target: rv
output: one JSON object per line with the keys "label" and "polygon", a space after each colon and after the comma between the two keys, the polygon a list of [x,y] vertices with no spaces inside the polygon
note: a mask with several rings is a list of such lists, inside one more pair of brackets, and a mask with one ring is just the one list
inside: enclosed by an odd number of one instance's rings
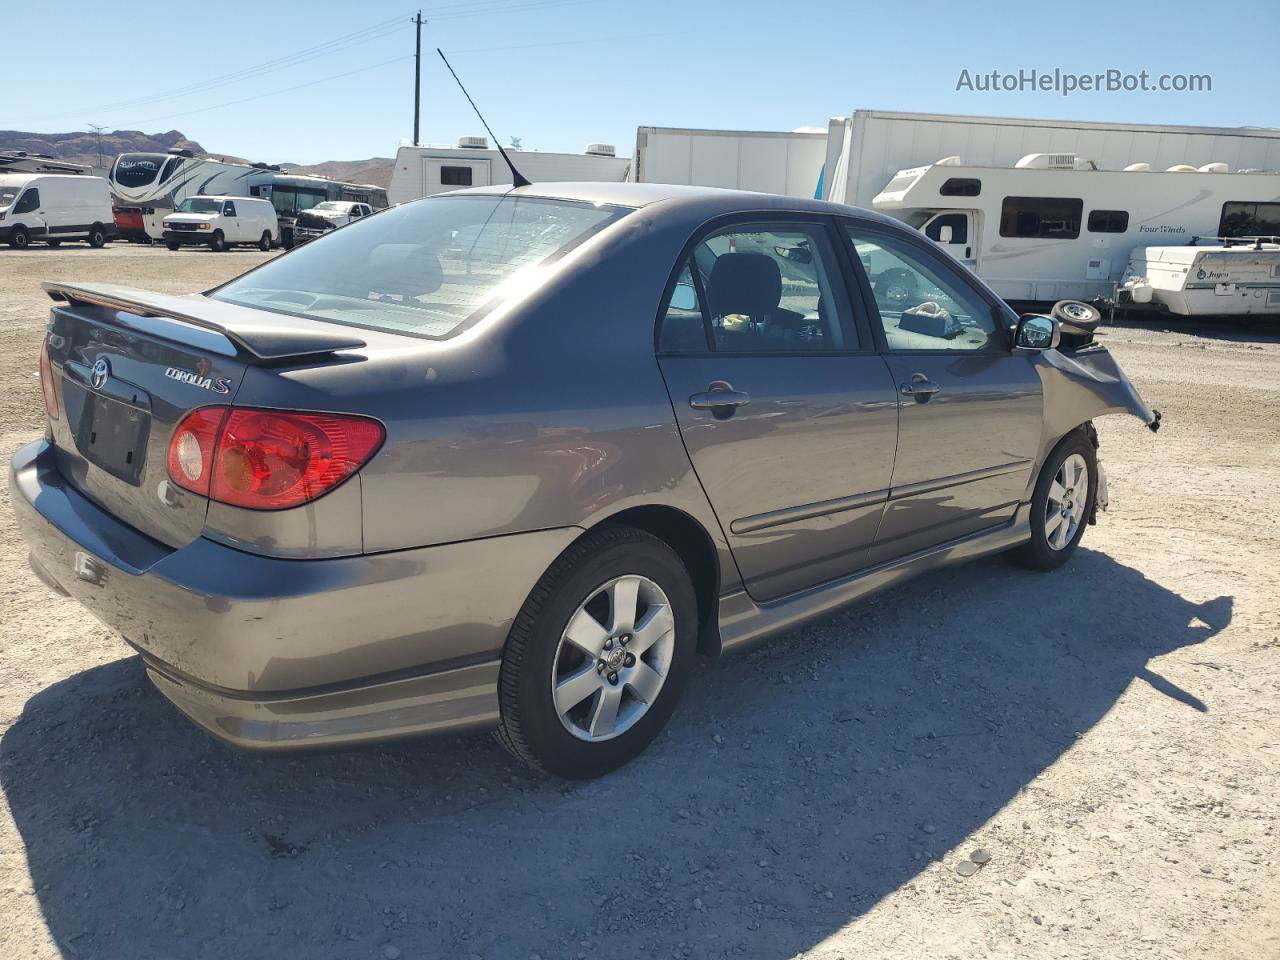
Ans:
{"label": "rv", "polygon": [[651,127],[639,127],[632,177],[636,182],[679,184],[729,188],[807,198],[823,196],[822,173],[828,135],[821,132],[770,132]]}
{"label": "rv", "polygon": [[115,222],[120,238],[136,242],[150,242],[163,237],[163,218],[187,197],[209,195],[255,196],[258,184],[269,183],[278,169],[262,164],[233,163],[194,156],[190,150],[175,148],[165,153],[126,153],[118,155],[108,175],[115,204]]}
{"label": "rv", "polygon": [[[489,149],[486,137],[462,137],[456,147],[418,146],[401,146],[397,152],[391,181],[387,193],[391,203],[395,204],[452,190],[512,182],[510,172],[498,151]],[[606,144],[590,144],[584,154],[554,153],[507,148],[507,153],[521,174],[531,182],[595,181],[620,182],[627,180],[631,160],[616,157],[614,146]]]}
{"label": "rv", "polygon": [[1037,153],[1023,157],[1011,167],[966,164],[958,157],[948,157],[928,165],[897,171],[871,202],[872,207],[916,227],[984,279],[1005,299],[1019,303],[1109,297],[1124,273],[1133,250],[1141,245],[1186,243],[1196,236],[1244,236],[1280,234],[1280,172],[1229,172],[1225,162],[1196,167],[1178,163],[1160,172],[1139,161],[1118,170],[1102,170],[1095,162],[1070,154]]}
{"label": "rv", "polygon": [[1150,310],[1182,317],[1255,317],[1280,315],[1280,238],[1274,236],[1249,240],[1221,237],[1210,238],[1207,244],[1138,247],[1132,251],[1115,302],[1121,309],[1139,311]]}
{"label": "rv", "polygon": [[322,177],[276,173],[270,181],[256,185],[251,195],[269,199],[275,208],[279,221],[279,240],[284,249],[290,249],[295,243],[294,231],[299,213],[309,210],[326,201],[347,201],[366,204],[375,211],[388,206],[388,192],[377,185],[349,183]]}

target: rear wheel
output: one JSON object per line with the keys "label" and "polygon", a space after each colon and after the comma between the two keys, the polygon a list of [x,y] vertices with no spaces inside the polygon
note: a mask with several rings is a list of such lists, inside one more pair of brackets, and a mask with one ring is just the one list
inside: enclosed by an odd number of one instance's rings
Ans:
{"label": "rear wheel", "polygon": [[26,250],[30,244],[30,235],[25,227],[18,225],[13,228],[9,239],[9,243],[12,248],[19,250]]}
{"label": "rear wheel", "polygon": [[569,548],[538,582],[514,623],[504,653],[499,683],[501,721],[496,737],[516,757],[537,768],[559,776],[585,779],[605,774],[637,756],[662,729],[673,712],[691,672],[695,654],[697,625],[696,598],[689,575],[678,555],[664,542],[637,529],[617,527],[591,533]]}
{"label": "rear wheel", "polygon": [[1075,432],[1057,446],[1046,461],[1036,485],[1031,504],[1031,540],[1017,551],[1016,558],[1025,565],[1034,569],[1051,570],[1063,565],[1076,550],[1093,511],[1098,486],[1096,450],[1090,438],[1082,432]]}
{"label": "rear wheel", "polygon": [[91,229],[87,239],[90,247],[95,248],[102,248],[106,242],[106,234],[104,229],[101,224],[94,224]]}
{"label": "rear wheel", "polygon": [[228,249],[223,232],[219,230],[215,230],[209,241],[209,247],[212,252],[223,252]]}
{"label": "rear wheel", "polygon": [[269,252],[272,246],[271,231],[264,231],[259,241],[258,246],[261,251],[265,252]]}

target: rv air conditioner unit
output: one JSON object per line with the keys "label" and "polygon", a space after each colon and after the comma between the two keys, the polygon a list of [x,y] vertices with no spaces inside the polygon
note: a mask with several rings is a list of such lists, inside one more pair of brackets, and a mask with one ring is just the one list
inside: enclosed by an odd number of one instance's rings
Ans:
{"label": "rv air conditioner unit", "polygon": [[586,146],[585,151],[587,155],[607,157],[616,157],[616,149],[614,145],[602,143],[591,143]]}
{"label": "rv air conditioner unit", "polygon": [[1123,172],[1148,172],[1152,171],[1152,167],[1150,163],[1144,162],[1136,162],[1128,165],[1123,168]]}
{"label": "rv air conditioner unit", "polygon": [[1076,169],[1077,157],[1072,153],[1035,153],[1024,156],[1015,163],[1015,168],[1032,169],[1045,169],[1072,170]]}
{"label": "rv air conditioner unit", "polygon": [[488,142],[486,137],[478,136],[465,136],[458,139],[458,148],[463,149],[474,149],[483,150],[488,149]]}
{"label": "rv air conditioner unit", "polygon": [[1224,162],[1211,162],[1199,167],[1198,171],[1204,173],[1229,173],[1230,169],[1228,164]]}
{"label": "rv air conditioner unit", "polygon": [[957,155],[950,156],[937,160],[934,166],[957,166],[961,165],[961,157]]}
{"label": "rv air conditioner unit", "polygon": [[1192,165],[1184,163],[1179,163],[1168,167],[1165,172],[1198,172],[1196,167]]}
{"label": "rv air conditioner unit", "polygon": [[193,152],[189,149],[185,148],[175,148],[177,147],[167,149],[167,154],[177,156],[188,158],[193,158],[194,156]]}

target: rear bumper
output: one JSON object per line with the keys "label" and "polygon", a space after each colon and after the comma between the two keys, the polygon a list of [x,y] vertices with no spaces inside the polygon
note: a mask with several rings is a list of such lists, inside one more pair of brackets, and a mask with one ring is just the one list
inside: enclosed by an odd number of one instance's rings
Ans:
{"label": "rear bumper", "polygon": [[9,471],[13,508],[37,575],[55,590],[76,599],[141,653],[154,683],[181,710],[215,736],[243,747],[284,749],[344,745],[415,734],[492,725],[498,718],[496,687],[501,649],[511,622],[539,576],[578,531],[568,528],[382,554],[317,560],[287,560],[244,553],[203,538],[173,550],[118,521],[65,483],[54,467],[51,446],[41,440],[18,450]]}

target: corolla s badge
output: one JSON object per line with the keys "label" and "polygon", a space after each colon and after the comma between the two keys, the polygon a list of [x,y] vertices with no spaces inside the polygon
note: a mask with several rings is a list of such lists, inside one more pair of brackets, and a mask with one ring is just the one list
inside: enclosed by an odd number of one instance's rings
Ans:
{"label": "corolla s badge", "polygon": [[110,373],[110,367],[108,361],[104,358],[99,358],[94,364],[91,370],[91,376],[90,380],[91,384],[94,389],[101,389],[105,383]]}
{"label": "corolla s badge", "polygon": [[214,378],[203,376],[198,373],[171,367],[167,367],[164,375],[169,378],[220,394],[229,394],[232,381],[227,378]]}

